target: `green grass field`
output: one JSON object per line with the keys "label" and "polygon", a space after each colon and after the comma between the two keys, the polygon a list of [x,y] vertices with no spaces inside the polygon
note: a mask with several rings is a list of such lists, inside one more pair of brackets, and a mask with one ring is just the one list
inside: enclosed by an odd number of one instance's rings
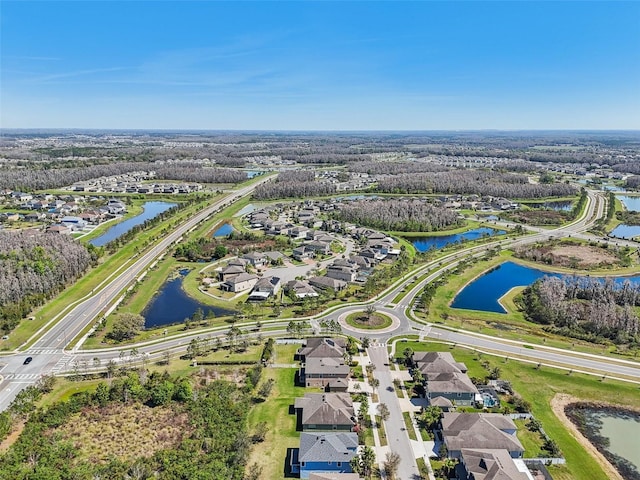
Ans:
{"label": "green grass field", "polygon": [[569,394],[582,400],[589,401],[603,402],[640,408],[640,391],[637,385],[610,380],[600,381],[599,377],[577,374],[568,375],[565,371],[544,367],[538,370],[535,366],[484,354],[480,357],[471,350],[434,342],[414,342],[410,341],[397,344],[398,357],[407,346],[416,351],[450,351],[456,360],[465,363],[468,368],[468,376],[482,378],[488,373],[480,364],[486,359],[492,367],[499,367],[501,371],[501,378],[510,381],[515,391],[531,404],[533,414],[541,423],[548,436],[558,443],[567,461],[566,466],[554,466],[549,468],[555,480],[589,480],[606,477],[596,461],[584,450],[558,420],[550,407],[550,403],[555,394],[562,393]]}

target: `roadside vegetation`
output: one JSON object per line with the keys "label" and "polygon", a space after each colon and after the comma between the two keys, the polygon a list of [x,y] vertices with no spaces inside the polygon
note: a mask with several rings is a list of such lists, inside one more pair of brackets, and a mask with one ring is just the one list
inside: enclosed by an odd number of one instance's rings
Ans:
{"label": "roadside vegetation", "polygon": [[[547,367],[538,368],[535,364],[524,363],[498,355],[483,353],[463,347],[439,342],[421,342],[411,340],[396,343],[396,357],[400,363],[404,361],[403,351],[408,348],[414,351],[450,351],[456,360],[467,365],[469,377],[483,379],[493,371],[502,380],[508,381],[513,389],[524,402],[523,408],[528,409],[540,423],[549,437],[559,446],[568,464],[547,467],[555,480],[590,480],[594,478],[607,478],[599,465],[591,456],[560,423],[551,409],[551,399],[557,394],[566,393],[585,401],[593,401],[618,405],[626,405],[640,408],[640,396],[635,385],[623,382],[575,373]],[[525,441],[532,449],[541,448],[541,443],[535,443],[536,435],[523,434]],[[511,409],[521,408],[511,403]],[[532,456],[527,452],[527,457]]]}

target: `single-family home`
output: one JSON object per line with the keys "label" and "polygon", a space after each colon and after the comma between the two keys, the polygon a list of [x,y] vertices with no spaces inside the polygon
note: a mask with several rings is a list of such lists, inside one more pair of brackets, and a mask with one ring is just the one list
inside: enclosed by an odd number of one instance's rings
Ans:
{"label": "single-family home", "polygon": [[258,281],[258,276],[244,272],[228,277],[226,281],[225,281],[220,285],[223,290],[236,293],[248,290],[254,287]]}
{"label": "single-family home", "polygon": [[307,258],[315,258],[315,252],[313,249],[309,248],[305,245],[303,245],[293,249],[292,256],[295,260],[302,261]]}
{"label": "single-family home", "polygon": [[342,266],[333,264],[334,265],[329,265],[326,270],[326,276],[330,278],[341,280],[345,282],[352,282],[356,279],[357,271],[353,266]]}
{"label": "single-family home", "polygon": [[331,251],[331,247],[330,242],[326,242],[318,240],[314,240],[304,245],[309,249],[317,253],[322,253],[320,254],[328,255]]}
{"label": "single-family home", "polygon": [[347,283],[345,281],[325,276],[316,276],[308,279],[309,284],[315,287],[322,289],[332,289],[336,291],[340,291],[347,287]]}
{"label": "single-family home", "polygon": [[308,282],[300,280],[293,280],[288,282],[285,286],[285,292],[291,292],[297,298],[317,297],[320,295],[318,293]]}
{"label": "single-family home", "polygon": [[247,260],[250,264],[256,268],[260,268],[267,264],[268,260],[264,253],[260,252],[251,252],[242,256],[241,258]]}
{"label": "single-family home", "polygon": [[280,277],[270,276],[268,277],[264,277],[258,280],[255,284],[252,291],[247,300],[254,301],[263,301],[274,296],[279,292],[281,286]]}
{"label": "single-family home", "polygon": [[360,480],[361,478],[359,474],[355,473],[345,473],[323,472],[315,472],[310,474],[309,480]]}
{"label": "single-family home", "polygon": [[227,264],[226,266],[221,268],[218,273],[219,278],[221,282],[226,282],[231,279],[243,273],[246,273],[244,267],[236,264]]}
{"label": "single-family home", "polygon": [[344,339],[339,337],[334,338],[324,337],[308,337],[306,341],[305,345],[299,348],[295,355],[295,359],[305,362],[307,358],[325,358],[329,357],[338,358],[343,358],[345,353],[346,343]]}
{"label": "single-family home", "polygon": [[301,479],[309,479],[312,473],[353,473],[350,463],[357,453],[358,443],[357,433],[351,432],[341,432],[337,433],[331,432],[323,433],[301,432],[299,448],[292,456],[292,473],[299,473]]}
{"label": "single-family home", "polygon": [[288,234],[290,238],[295,239],[299,239],[306,238],[306,237],[308,230],[306,227],[297,226],[292,228],[288,229]]}
{"label": "single-family home", "polygon": [[330,389],[330,383],[339,380],[339,387],[341,390],[347,381],[350,373],[350,367],[345,362],[343,358],[327,357],[307,357],[304,364],[301,365],[299,375],[300,383],[308,387],[320,387]]}
{"label": "single-family home", "polygon": [[462,474],[459,478],[462,480],[535,480],[523,460],[512,458],[506,450],[490,449],[463,449],[461,452],[460,465],[463,469]]}
{"label": "single-family home", "polygon": [[48,227],[47,226],[46,232],[60,234],[70,234],[72,230],[65,225],[58,224],[55,224]]}
{"label": "single-family home", "polygon": [[356,424],[353,403],[350,394],[341,392],[339,393],[307,393],[301,398],[295,400],[294,407],[298,415],[299,424],[303,431],[318,430],[322,431],[333,430],[351,431]]}
{"label": "single-family home", "polygon": [[430,399],[438,397],[442,397],[454,402],[456,406],[473,406],[476,398],[479,393],[476,386],[474,385],[466,374],[454,372],[447,372],[438,374],[429,374],[426,379],[425,383],[426,397]]}
{"label": "single-family home", "polygon": [[521,458],[525,450],[516,435],[517,427],[510,417],[495,413],[469,413],[445,412],[440,419],[441,434],[447,449],[449,458],[460,458],[464,449],[502,449],[508,451],[511,458]]}

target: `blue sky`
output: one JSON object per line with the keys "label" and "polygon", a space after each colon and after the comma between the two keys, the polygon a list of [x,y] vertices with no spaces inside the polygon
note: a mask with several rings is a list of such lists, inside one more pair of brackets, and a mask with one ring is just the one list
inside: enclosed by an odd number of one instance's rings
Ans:
{"label": "blue sky", "polygon": [[473,2],[294,2],[42,1],[0,1],[0,128],[93,128],[335,130],[551,129],[640,129],[640,2],[543,1]]}

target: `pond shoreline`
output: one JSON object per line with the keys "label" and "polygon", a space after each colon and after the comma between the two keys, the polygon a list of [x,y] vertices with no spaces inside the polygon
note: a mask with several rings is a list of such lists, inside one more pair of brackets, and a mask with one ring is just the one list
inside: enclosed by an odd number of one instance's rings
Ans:
{"label": "pond shoreline", "polygon": [[586,402],[567,394],[556,394],[551,401],[551,407],[553,412],[560,421],[570,432],[576,440],[601,466],[607,475],[609,479],[622,480],[632,480],[629,478],[625,478],[614,464],[609,457],[612,454],[606,450],[603,445],[593,443],[588,437],[583,434],[581,430],[571,418],[571,414],[567,414],[567,411],[578,406],[588,406],[594,409],[601,409],[604,411],[619,412],[623,412],[627,414],[640,415],[640,409],[629,406],[614,405],[606,403]]}

